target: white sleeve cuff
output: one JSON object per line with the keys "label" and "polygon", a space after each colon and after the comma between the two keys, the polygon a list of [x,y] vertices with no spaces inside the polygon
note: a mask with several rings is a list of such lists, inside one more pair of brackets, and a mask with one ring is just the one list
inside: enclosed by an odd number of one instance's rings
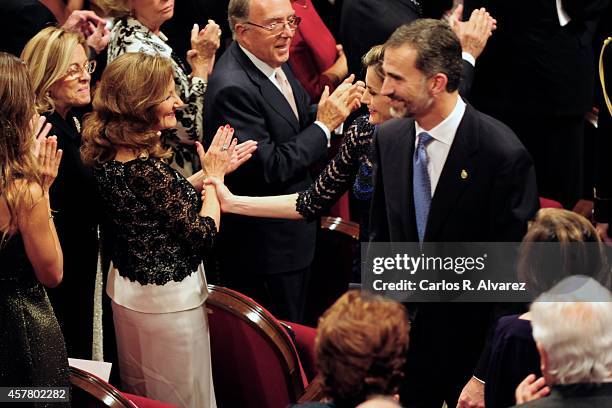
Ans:
{"label": "white sleeve cuff", "polygon": [[462,52],[462,59],[466,60],[468,62],[473,66],[475,66],[476,61],[475,59],[470,53],[466,52]]}
{"label": "white sleeve cuff", "polygon": [[314,124],[318,125],[323,131],[325,133],[327,140],[327,147],[330,147],[331,133],[327,126],[320,121],[315,121]]}

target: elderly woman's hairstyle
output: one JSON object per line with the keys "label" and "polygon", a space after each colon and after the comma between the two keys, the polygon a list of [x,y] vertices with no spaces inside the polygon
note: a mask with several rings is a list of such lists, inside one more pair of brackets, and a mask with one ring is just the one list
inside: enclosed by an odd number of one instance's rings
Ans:
{"label": "elderly woman's hairstyle", "polygon": [[350,291],[343,295],[320,319],[315,344],[317,366],[322,378],[324,394],[331,398],[338,407],[348,406],[353,407],[366,399],[369,395],[390,395],[396,393],[403,374],[402,370],[409,341],[409,324],[405,308],[401,304],[376,297],[362,297],[358,291]]}
{"label": "elderly woman's hairstyle", "polygon": [[94,3],[100,8],[102,12],[105,16],[114,17],[120,18],[131,14],[131,8],[130,10],[129,0],[94,0]]}
{"label": "elderly woman's hairstyle", "polygon": [[[553,384],[600,383],[609,379],[612,374],[612,306],[612,297],[609,291],[593,279],[584,277],[570,277],[561,282],[550,291],[540,296],[531,306],[533,337],[546,352],[548,362],[545,373],[552,378]],[[568,287],[575,286],[579,288],[573,292],[564,289],[558,289],[562,286]],[[577,286],[569,280],[581,283]]]}
{"label": "elderly woman's hairstyle", "polygon": [[579,274],[591,276],[605,286],[610,287],[611,275],[604,249],[596,230],[588,220],[579,214],[561,209],[546,208],[538,211],[535,219],[523,239],[518,264],[518,276],[521,281],[526,282],[529,289],[539,294],[549,289],[565,277]]}
{"label": "elderly woman's hairstyle", "polygon": [[[34,141],[33,129],[31,123],[32,118],[35,113],[34,104],[34,94],[31,89],[29,73],[25,63],[11,54],[0,52],[0,99],[3,104],[0,114],[0,195],[7,203],[10,215],[9,228],[5,232],[15,230],[17,223],[16,215],[27,202],[28,182],[40,183],[40,177],[39,168],[33,155]],[[6,235],[2,234],[2,242]],[[19,183],[20,179],[26,183]]]}
{"label": "elderly woman's hairstyle", "polygon": [[382,67],[384,58],[384,45],[380,44],[372,47],[362,58],[362,64],[365,69],[371,67],[381,80],[384,80],[385,76],[384,71]]}
{"label": "elderly woman's hairstyle", "polygon": [[158,134],[153,128],[159,121],[154,108],[166,99],[168,86],[173,82],[173,71],[170,59],[160,56],[154,56],[142,53],[127,53],[122,55],[108,65],[94,94],[93,103],[93,112],[85,117],[83,131],[83,145],[81,149],[82,158],[85,163],[91,165],[104,163],[114,158],[118,147],[130,149],[138,153],[155,157],[168,158],[171,154],[168,149],[162,148]]}
{"label": "elderly woman's hairstyle", "polygon": [[78,46],[82,46],[87,55],[88,47],[85,38],[80,34],[68,31],[62,28],[47,27],[34,36],[26,45],[22,53],[21,57],[29,67],[32,81],[32,87],[36,96],[36,109],[39,114],[53,112],[55,108],[54,102],[49,90],[53,84],[64,77],[69,67],[73,52]]}

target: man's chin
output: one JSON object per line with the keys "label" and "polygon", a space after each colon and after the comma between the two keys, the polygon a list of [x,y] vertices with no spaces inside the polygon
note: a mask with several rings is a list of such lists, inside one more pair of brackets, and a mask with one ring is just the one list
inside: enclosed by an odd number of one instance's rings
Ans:
{"label": "man's chin", "polygon": [[393,118],[401,118],[408,117],[408,113],[406,108],[404,106],[400,107],[402,108],[390,107],[390,113]]}

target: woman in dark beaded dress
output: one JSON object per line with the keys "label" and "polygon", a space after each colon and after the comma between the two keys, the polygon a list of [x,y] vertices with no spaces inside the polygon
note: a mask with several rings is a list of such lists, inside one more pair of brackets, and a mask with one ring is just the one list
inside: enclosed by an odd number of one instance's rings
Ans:
{"label": "woman in dark beaded dress", "polygon": [[[219,180],[209,179],[216,187],[223,212],[259,217],[299,219],[299,218],[314,219],[333,204],[354,184],[353,189],[357,198],[367,203],[371,199],[372,187],[371,173],[372,169],[370,159],[371,145],[376,126],[391,118],[389,111],[390,98],[379,93],[384,77],[382,66],[384,51],[383,46],[379,45],[372,48],[363,58],[363,64],[366,69],[366,91],[363,96],[361,102],[368,106],[369,114],[357,118],[344,135],[344,140],[339,152],[325,168],[308,190],[287,195],[264,197],[256,197],[234,196]],[[367,219],[361,219],[360,228],[364,230],[367,228]]]}
{"label": "woman in dark beaded dress", "polygon": [[[220,208],[213,186],[202,187],[201,173],[186,179],[165,161],[172,153],[162,147],[159,131],[177,126],[175,111],[183,105],[174,87],[171,61],[164,57],[138,53],[125,53],[107,66],[93,99],[93,112],[84,121],[82,157],[85,162],[94,166],[94,174],[101,198],[104,215],[108,218],[112,265],[107,282],[107,294],[111,297],[122,385],[126,391],[185,407],[216,407],[211,371],[207,316],[204,303],[208,293],[202,260],[204,251],[213,245],[220,221]],[[236,141],[231,142],[233,131],[227,126],[219,129],[206,155],[200,143],[196,144],[205,175],[224,178]],[[206,194],[202,201],[197,191],[203,189]]]}
{"label": "woman in dark beaded dress", "polygon": [[[0,336],[0,387],[69,387],[68,364],[63,337],[43,286],[54,287],[63,279],[63,257],[50,209],[49,189],[57,174],[61,153],[57,148],[56,137],[45,138],[50,128],[49,124],[43,128],[44,121],[35,117],[34,98],[26,65],[22,61],[7,53],[0,53],[0,100],[4,101],[0,114]],[[40,135],[35,143],[34,127],[37,123]],[[40,407],[63,406],[59,403],[34,405]]]}

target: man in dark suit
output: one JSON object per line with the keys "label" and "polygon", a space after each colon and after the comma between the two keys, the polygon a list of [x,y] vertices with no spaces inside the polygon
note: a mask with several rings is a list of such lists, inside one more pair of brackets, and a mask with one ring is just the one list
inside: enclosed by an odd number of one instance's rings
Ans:
{"label": "man in dark suit", "polygon": [[533,157],[540,194],[561,202],[565,208],[572,209],[578,200],[583,197],[584,115],[590,111],[593,103],[594,75],[592,40],[597,21],[610,0],[562,0],[558,2],[550,0],[465,0],[465,13],[477,7],[486,7],[498,20],[499,28],[480,58],[476,67],[475,78],[470,100],[476,108],[506,123],[517,135]]}
{"label": "man in dark suit", "polygon": [[[226,179],[227,185],[238,194],[257,196],[287,194],[305,190],[312,181],[308,168],[325,155],[330,132],[342,123],[359,102],[363,87],[346,83],[328,96],[324,91],[313,123],[307,94],[292,74],[287,64],[290,43],[298,23],[289,0],[231,0],[228,13],[235,40],[218,62],[209,81],[205,106],[205,139],[210,141],[218,126],[228,123],[235,129],[235,135],[241,143],[249,138],[258,141],[258,148],[251,160]],[[313,257],[315,242],[316,222],[262,219],[225,215],[218,245],[222,274],[228,285],[253,297],[268,307],[278,318],[301,321],[309,268]]]}
{"label": "man in dark suit", "polygon": [[[477,111],[461,99],[458,92],[461,70],[461,45],[448,25],[436,20],[422,19],[396,29],[386,44],[383,68],[386,74],[381,93],[392,98],[392,115],[402,118],[386,122],[379,130],[374,142],[374,189],[371,213],[371,242],[477,242],[520,241],[527,228],[527,222],[538,210],[538,197],[533,166],[529,155],[511,130],[500,122]],[[440,407],[445,400],[449,407],[455,407],[462,388],[472,376],[485,342],[486,333],[492,322],[493,305],[432,303],[418,305],[412,331],[405,386],[401,394],[402,403],[409,407]]]}
{"label": "man in dark suit", "polygon": [[[539,297],[531,306],[533,334],[540,357],[541,370],[544,377],[537,380],[533,374],[528,376],[516,389],[517,407],[534,408],[575,408],[608,407],[612,406],[612,373],[610,369],[610,340],[612,336],[612,297],[608,289],[591,279],[581,282],[585,277],[574,276],[567,278]],[[568,292],[569,287],[580,288],[576,291]]]}

